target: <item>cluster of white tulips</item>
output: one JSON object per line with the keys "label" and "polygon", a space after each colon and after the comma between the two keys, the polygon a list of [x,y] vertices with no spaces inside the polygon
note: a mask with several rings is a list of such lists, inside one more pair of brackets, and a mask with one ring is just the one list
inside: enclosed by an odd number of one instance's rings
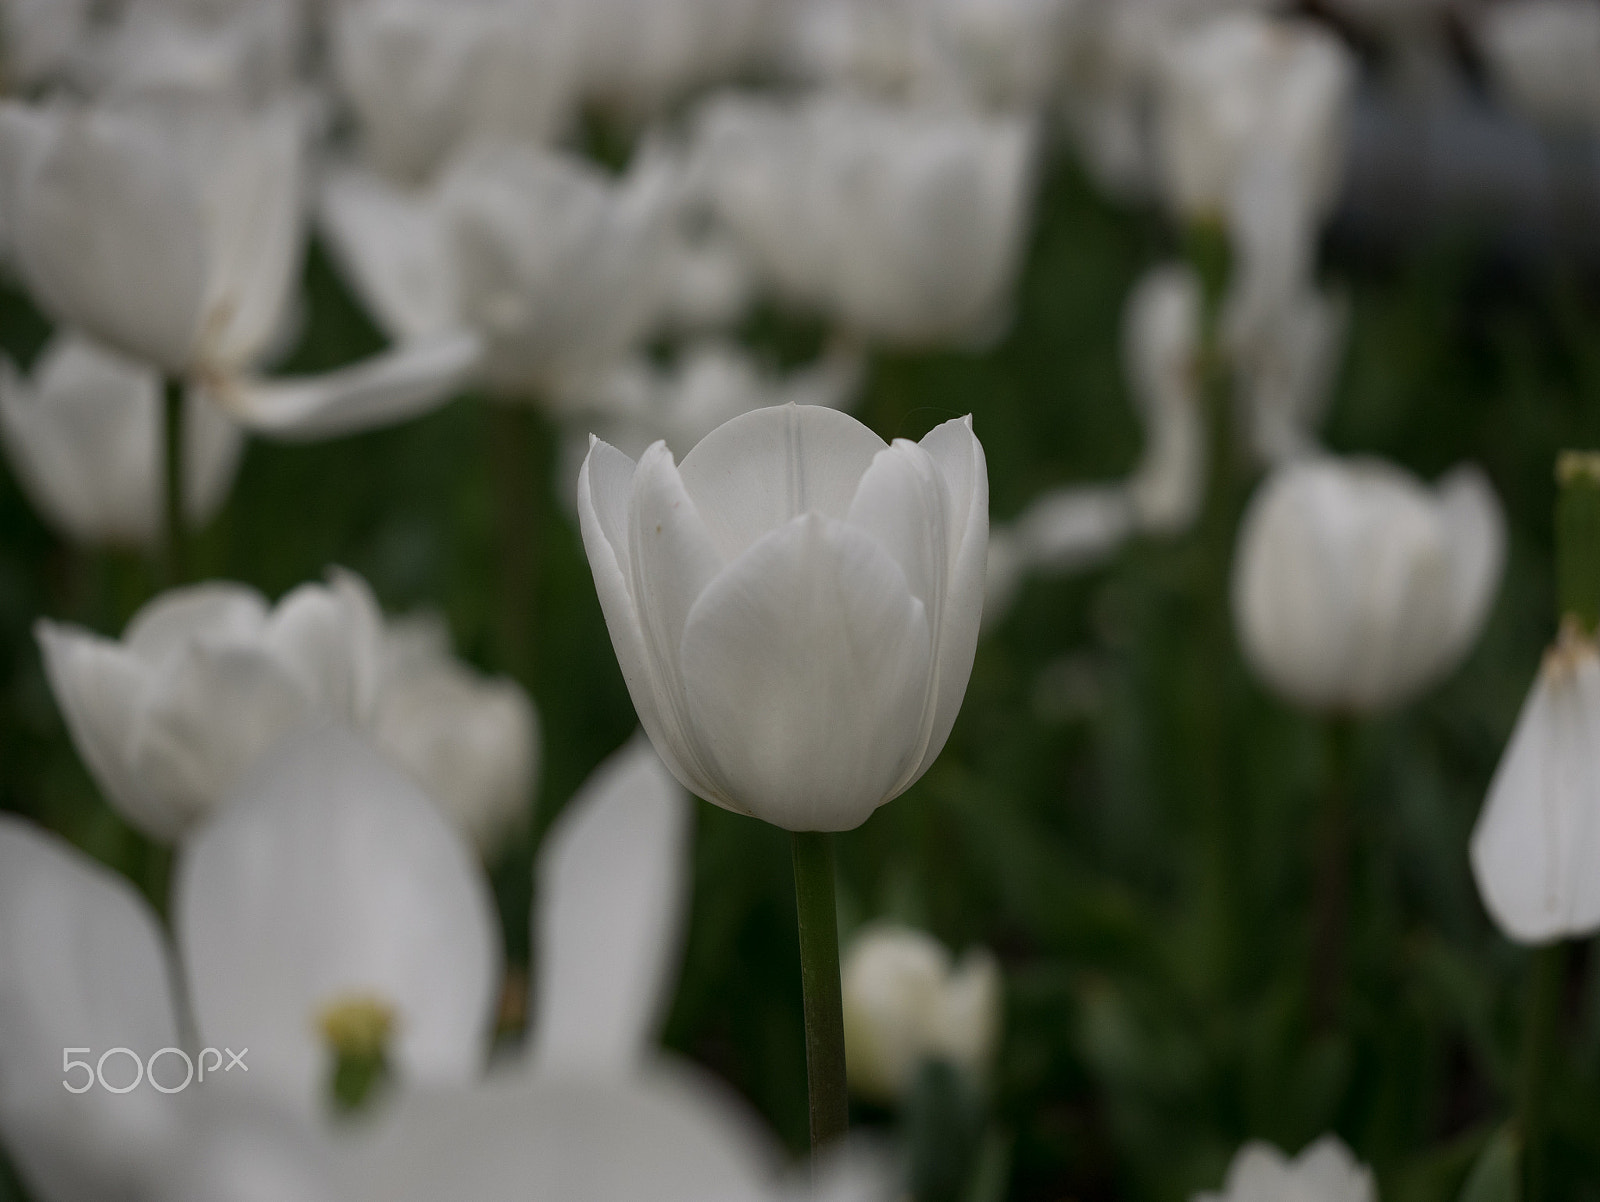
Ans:
{"label": "cluster of white tulips", "polygon": [[[37,1200],[890,1199],[905,1187],[896,1153],[846,1142],[849,1098],[912,1113],[944,1072],[984,1099],[1004,1035],[1001,960],[875,915],[839,953],[832,844],[927,775],[955,729],[984,631],[998,629],[1035,574],[1086,571],[1139,537],[1206,544],[1219,638],[1269,693],[1338,730],[1417,701],[1469,657],[1494,607],[1508,553],[1507,523],[1485,471],[1464,463],[1430,485],[1383,459],[1328,451],[1321,429],[1344,348],[1347,301],[1320,277],[1319,243],[1341,197],[1360,62],[1334,25],[1269,2],[1166,0],[4,0],[0,10],[0,268],[52,327],[28,366],[0,359],[0,435],[20,490],[67,543],[164,552],[171,579],[115,637],[40,617],[35,636],[51,698],[96,789],[126,825],[173,857],[156,903],[56,834],[0,813],[0,1145]],[[183,543],[226,508],[248,439],[323,440],[402,423],[467,396],[553,424],[563,445],[559,482],[642,733],[596,769],[538,846],[527,1029],[487,870],[530,825],[542,760],[540,716],[522,682],[468,666],[439,614],[388,615],[364,579],[338,567],[272,601],[245,584],[187,579]],[[1061,140],[1109,195],[1158,207],[1176,253],[1122,297],[1122,370],[1145,446],[1123,477],[1051,486],[991,532],[982,397],[914,443],[851,416],[879,359],[918,352],[981,353],[1012,327],[1038,190]],[[656,1047],[686,933],[693,796],[792,833],[815,1165],[797,1174],[723,1086]],[[1600,931],[1600,612],[1566,611],[1494,781],[1469,854],[1485,908],[1510,940],[1543,945]],[[1495,87],[1543,122],[1600,128],[1600,7],[1577,0],[1528,0],[1473,19]],[[1296,1154],[1248,1142],[1209,1201],[1376,1202],[1375,1177],[1331,1134]],[[313,238],[386,345],[322,372],[287,370],[306,331],[305,268]],[[1339,1013],[1348,816],[1333,780],[1319,864],[1313,989],[1324,1020]],[[1329,2],[1345,25],[1421,45],[1433,5]],[[768,311],[821,328],[809,363],[761,358],[744,332]],[[1563,459],[1572,540],[1600,533],[1600,466]],[[1564,551],[1572,575],[1600,569],[1598,549]],[[512,547],[532,540],[515,513],[497,516]]]}

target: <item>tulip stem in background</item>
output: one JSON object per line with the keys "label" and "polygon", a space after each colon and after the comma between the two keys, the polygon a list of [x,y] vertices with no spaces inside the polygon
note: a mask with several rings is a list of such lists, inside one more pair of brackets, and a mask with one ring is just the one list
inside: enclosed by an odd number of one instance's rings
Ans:
{"label": "tulip stem in background", "polygon": [[1315,825],[1313,925],[1311,976],[1311,1004],[1314,1027],[1320,1032],[1335,1030],[1342,1007],[1346,973],[1353,747],[1355,739],[1355,721],[1342,714],[1326,720],[1324,787],[1321,812]]}
{"label": "tulip stem in background", "polygon": [[792,838],[804,1010],[811,1142],[814,1150],[845,1132],[848,1125],[848,1102],[835,889],[834,857],[830,834],[817,832],[794,832]]}
{"label": "tulip stem in background", "polygon": [[1524,1152],[1524,1202],[1543,1202],[1547,1196],[1545,1185],[1547,1103],[1560,1021],[1562,993],[1566,962],[1566,943],[1560,942],[1534,950],[1531,964],[1517,1100],[1518,1118]]}
{"label": "tulip stem in background", "polygon": [[492,443],[489,452],[492,479],[499,574],[497,597],[496,633],[504,668],[525,685],[532,670],[532,635],[535,618],[542,504],[548,480],[544,467],[545,443],[538,410],[531,404],[521,401],[491,403],[489,433]]}
{"label": "tulip stem in background", "polygon": [[1556,549],[1559,613],[1560,620],[1577,619],[1585,634],[1592,636],[1600,625],[1600,452],[1566,451],[1559,456],[1557,466],[1559,494],[1556,521]]}
{"label": "tulip stem in background", "polygon": [[167,585],[172,587],[188,582],[189,572],[185,503],[184,447],[185,441],[185,384],[179,380],[168,380],[165,385],[162,419],[161,443],[163,450],[164,484],[164,548]]}

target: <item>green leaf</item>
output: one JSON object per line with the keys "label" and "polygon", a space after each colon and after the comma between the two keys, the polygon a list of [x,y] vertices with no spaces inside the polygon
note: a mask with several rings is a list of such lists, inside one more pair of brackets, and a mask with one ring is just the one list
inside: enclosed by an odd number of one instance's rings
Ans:
{"label": "green leaf", "polygon": [[1521,1195],[1520,1170],[1520,1138],[1514,1127],[1508,1123],[1488,1142],[1472,1170],[1459,1197],[1458,1202],[1519,1202]]}

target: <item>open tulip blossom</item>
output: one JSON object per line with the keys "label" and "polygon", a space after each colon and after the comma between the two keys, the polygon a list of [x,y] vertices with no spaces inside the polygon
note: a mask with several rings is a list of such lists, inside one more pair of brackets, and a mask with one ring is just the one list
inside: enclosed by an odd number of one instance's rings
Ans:
{"label": "open tulip blossom", "polygon": [[972,666],[982,605],[988,522],[988,483],[984,455],[968,419],[946,422],[916,445],[902,439],[888,446],[859,421],[829,408],[790,405],[752,411],[713,430],[677,465],[662,442],[649,447],[637,463],[596,439],[580,474],[578,504],[584,541],[611,637],[641,721],[664,760],[687,789],[721,806],[794,831],[848,831],[918,780],[939,753],[954,723]]}

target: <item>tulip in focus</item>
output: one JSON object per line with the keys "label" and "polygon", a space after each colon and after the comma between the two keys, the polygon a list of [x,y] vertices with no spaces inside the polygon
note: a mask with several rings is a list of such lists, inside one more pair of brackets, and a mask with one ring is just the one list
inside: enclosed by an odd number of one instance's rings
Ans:
{"label": "tulip in focus", "polygon": [[847,1066],[852,1089],[864,1097],[890,1105],[901,1100],[912,1086],[922,1061],[936,1059],[947,1061],[978,1084],[985,1079],[998,1042],[1001,1018],[1001,986],[998,967],[988,951],[975,948],[955,964],[944,947],[922,931],[885,923],[864,929],[845,953],[842,970]]}
{"label": "tulip in focus", "polygon": [[1451,670],[1475,641],[1495,596],[1504,557],[1504,518],[1491,488],[1476,468],[1459,468],[1430,491],[1399,469],[1380,461],[1322,458],[1291,463],[1276,470],[1258,490],[1243,520],[1233,570],[1233,606],[1236,630],[1247,660],[1271,688],[1296,704],[1323,712],[1370,713],[1403,704]]}
{"label": "tulip in focus", "polygon": [[[9,361],[0,361],[0,433],[20,484],[42,517],[67,537],[84,544],[152,547],[162,536],[164,498],[161,381],[157,373],[76,335],[58,335],[42,352],[30,377],[22,377]],[[243,431],[217,409],[191,395],[185,399],[185,504],[190,522],[199,527],[219,510],[232,486],[243,444]]]}
{"label": "tulip in focus", "polygon": [[1376,1185],[1371,1171],[1357,1162],[1351,1152],[1337,1137],[1328,1135],[1313,1143],[1292,1160],[1270,1145],[1256,1141],[1246,1145],[1239,1151],[1230,1167],[1222,1191],[1197,1195],[1193,1202],[1377,1202]]}
{"label": "tulip in focus", "polygon": [[725,808],[796,831],[851,830],[922,776],[948,738],[971,671],[981,611],[988,524],[988,481],[983,451],[967,419],[946,422],[917,444],[901,440],[889,446],[854,418],[822,407],[786,406],[752,411],[717,428],[676,465],[664,443],[653,444],[637,463],[596,439],[580,475],[578,503],[583,539],[615,650],[641,721],[664,761],[687,789]]}

